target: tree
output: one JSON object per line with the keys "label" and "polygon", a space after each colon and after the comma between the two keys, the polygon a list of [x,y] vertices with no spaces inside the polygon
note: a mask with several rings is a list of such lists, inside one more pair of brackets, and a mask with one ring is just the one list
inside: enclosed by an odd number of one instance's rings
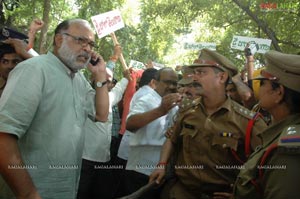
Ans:
{"label": "tree", "polygon": [[41,34],[39,42],[39,52],[41,53],[45,53],[46,51],[46,44],[47,36],[49,21],[51,5],[51,1],[49,0],[44,0],[44,5],[43,16],[43,20],[45,24],[42,29],[41,32]]}
{"label": "tree", "polygon": [[[281,4],[280,1],[274,0],[278,5],[285,3],[294,7],[290,8],[283,8],[271,11],[262,9],[262,0],[213,0],[209,1],[203,0],[143,0],[137,1],[138,7],[138,23],[133,23],[131,15],[136,10],[125,9],[133,6],[127,4],[127,0],[110,1],[106,0],[74,0],[76,4],[69,4],[70,1],[62,0],[43,1],[37,0],[22,0],[17,8],[12,11],[4,10],[5,24],[12,24],[20,30],[26,31],[31,20],[36,17],[41,18],[46,16],[48,11],[49,20],[41,35],[44,40],[40,38],[36,44],[47,49],[52,45],[53,31],[56,24],[66,18],[79,17],[89,20],[91,16],[106,12],[114,9],[118,9],[122,10],[122,15],[126,25],[123,29],[116,31],[116,35],[123,48],[123,54],[128,63],[130,59],[146,62],[149,59],[172,66],[178,63],[191,63],[198,55],[199,51],[187,51],[182,48],[182,42],[188,38],[193,38],[195,42],[215,42],[217,45],[217,50],[235,62],[238,66],[242,67],[244,60],[238,57],[244,52],[230,49],[230,44],[233,36],[236,35],[271,39],[273,44],[272,49],[276,49],[288,53],[298,53],[300,45],[300,31],[299,26],[300,16],[300,2],[293,0],[286,0]],[[107,60],[113,52],[113,44],[110,37],[108,36],[97,40],[99,53]],[[264,60],[260,54],[257,59]],[[40,52],[45,52],[42,48]]]}
{"label": "tree", "polygon": [[0,24],[5,26],[9,26],[10,25],[9,20],[6,20],[4,11],[3,10],[5,6],[6,10],[12,11],[19,6],[19,0],[0,0]]}

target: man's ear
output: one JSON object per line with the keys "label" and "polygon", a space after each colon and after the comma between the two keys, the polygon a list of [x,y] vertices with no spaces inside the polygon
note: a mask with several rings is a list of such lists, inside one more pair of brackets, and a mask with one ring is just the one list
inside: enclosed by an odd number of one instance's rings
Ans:
{"label": "man's ear", "polygon": [[56,34],[54,38],[54,45],[59,48],[59,46],[60,48],[63,41],[63,37],[62,34]]}
{"label": "man's ear", "polygon": [[226,72],[219,72],[218,75],[219,73],[221,83],[224,83],[225,84],[229,77],[228,73]]}
{"label": "man's ear", "polygon": [[152,79],[149,84],[149,86],[153,89],[157,88],[156,87],[156,80],[154,79]]}

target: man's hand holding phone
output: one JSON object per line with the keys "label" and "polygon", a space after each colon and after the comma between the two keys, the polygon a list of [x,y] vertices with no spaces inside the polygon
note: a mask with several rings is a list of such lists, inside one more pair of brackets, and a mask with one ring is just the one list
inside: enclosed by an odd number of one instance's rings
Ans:
{"label": "man's hand holding phone", "polygon": [[106,65],[101,55],[97,54],[96,52],[92,52],[91,55],[90,63],[88,65],[88,69],[92,74],[96,81],[105,81],[106,79]]}
{"label": "man's hand holding phone", "polygon": [[90,59],[90,65],[91,63],[94,67],[100,60],[100,58],[95,59],[97,60]]}

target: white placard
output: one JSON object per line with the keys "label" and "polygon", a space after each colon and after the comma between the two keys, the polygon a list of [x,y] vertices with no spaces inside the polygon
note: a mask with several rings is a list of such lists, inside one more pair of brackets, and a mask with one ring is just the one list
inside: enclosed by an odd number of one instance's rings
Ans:
{"label": "white placard", "polygon": [[129,68],[130,67],[131,67],[135,69],[146,69],[146,65],[145,67],[144,63],[134,60],[130,60]]}
{"label": "white placard", "polygon": [[197,43],[186,43],[188,42],[184,43],[184,49],[200,50],[205,48],[215,51],[216,49],[216,43],[209,43],[205,42]]}
{"label": "white placard", "polygon": [[94,25],[96,31],[99,38],[101,38],[111,33],[124,27],[124,23],[122,19],[121,14],[119,10],[114,10],[109,12],[108,12],[94,16],[91,17],[93,25]]}
{"label": "white placard", "polygon": [[271,42],[271,40],[267,39],[255,38],[240,36],[234,36],[232,41],[231,43],[231,47],[232,49],[236,49],[244,51],[245,48],[247,43],[251,43],[250,44],[254,42],[259,45],[259,50],[256,52],[260,53],[264,53],[263,54],[270,50]]}

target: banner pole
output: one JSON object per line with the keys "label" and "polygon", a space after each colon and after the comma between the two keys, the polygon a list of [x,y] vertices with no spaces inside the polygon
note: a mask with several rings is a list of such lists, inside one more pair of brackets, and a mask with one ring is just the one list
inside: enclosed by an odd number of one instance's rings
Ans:
{"label": "banner pole", "polygon": [[[119,58],[123,68],[123,72],[124,71],[128,68],[125,60],[123,56],[123,53],[121,53]],[[115,45],[119,44],[116,37],[116,36],[114,32],[110,34],[114,44]]]}

